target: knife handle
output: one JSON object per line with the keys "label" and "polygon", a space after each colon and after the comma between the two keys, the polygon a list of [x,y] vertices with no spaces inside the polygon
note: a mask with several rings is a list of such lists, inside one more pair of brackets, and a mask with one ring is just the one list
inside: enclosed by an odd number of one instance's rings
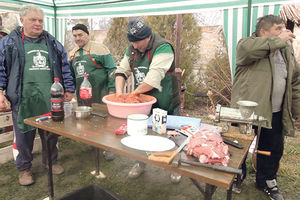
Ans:
{"label": "knife handle", "polygon": [[166,151],[162,152],[155,152],[150,155],[152,155],[158,157],[171,157],[174,152],[175,151]]}
{"label": "knife handle", "polygon": [[241,149],[245,148],[240,144],[236,143],[226,138],[222,137],[224,143],[228,144],[237,148]]}
{"label": "knife handle", "polygon": [[149,156],[148,157],[149,160],[157,161],[158,162],[162,162],[167,164],[171,163],[171,162],[175,157],[178,153],[178,151],[172,151],[170,152],[157,152],[153,153]]}
{"label": "knife handle", "polygon": [[258,150],[254,151],[258,154],[259,154],[267,156],[271,156],[271,152],[269,151],[265,151]]}

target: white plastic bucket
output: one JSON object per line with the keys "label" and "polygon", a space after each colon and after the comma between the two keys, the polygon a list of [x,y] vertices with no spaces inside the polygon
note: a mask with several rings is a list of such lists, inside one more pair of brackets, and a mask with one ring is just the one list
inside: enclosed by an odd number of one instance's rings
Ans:
{"label": "white plastic bucket", "polygon": [[147,134],[148,126],[148,116],[144,114],[131,114],[127,116],[127,131],[128,135],[135,136],[145,135]]}

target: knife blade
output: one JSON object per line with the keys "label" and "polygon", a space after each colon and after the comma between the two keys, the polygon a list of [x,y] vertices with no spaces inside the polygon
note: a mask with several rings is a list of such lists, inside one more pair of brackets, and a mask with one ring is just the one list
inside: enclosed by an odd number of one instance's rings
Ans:
{"label": "knife blade", "polygon": [[177,149],[173,151],[157,152],[152,153],[149,157],[148,155],[148,159],[151,160],[159,162],[163,162],[164,163],[169,164],[174,158],[185,146],[189,141],[191,137],[192,136],[188,136],[184,141]]}

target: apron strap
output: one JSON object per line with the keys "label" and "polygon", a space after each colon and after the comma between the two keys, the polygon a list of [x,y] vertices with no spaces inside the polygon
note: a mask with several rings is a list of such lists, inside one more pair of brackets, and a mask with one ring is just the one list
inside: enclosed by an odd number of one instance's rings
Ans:
{"label": "apron strap", "polygon": [[[134,53],[133,61],[137,60],[136,59],[136,53]],[[131,69],[133,72],[134,65],[132,61]]]}
{"label": "apron strap", "polygon": [[22,41],[24,41],[25,35],[23,30],[22,37]]}
{"label": "apron strap", "polygon": [[[25,38],[24,30],[22,33],[22,38],[21,38],[23,42]],[[45,41],[46,39],[46,38],[43,34],[42,36]]]}
{"label": "apron strap", "polygon": [[101,68],[103,68],[103,67],[97,64],[93,59],[89,50],[89,56],[91,61],[97,66]]}
{"label": "apron strap", "polygon": [[73,66],[74,61],[76,52],[75,52],[72,59],[71,65]]}
{"label": "apron strap", "polygon": [[151,59],[150,55],[150,51],[148,51],[148,59],[150,64],[152,60]]}

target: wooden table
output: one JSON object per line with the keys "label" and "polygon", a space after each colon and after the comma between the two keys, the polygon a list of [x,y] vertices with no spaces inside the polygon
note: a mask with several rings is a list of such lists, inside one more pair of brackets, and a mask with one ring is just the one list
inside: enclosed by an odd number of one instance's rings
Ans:
{"label": "wooden table", "polygon": [[[153,161],[147,159],[147,154],[143,151],[132,149],[122,144],[120,140],[128,135],[117,135],[113,132],[124,123],[127,119],[120,119],[108,115],[105,119],[97,116],[92,116],[88,119],[83,119],[79,120],[74,117],[70,117],[61,122],[56,122],[49,120],[38,122],[34,121],[37,117],[28,118],[23,121],[27,124],[42,129],[51,133],[57,134],[99,148],[110,151],[117,154],[141,161],[146,163],[181,174],[190,178],[200,191],[204,194],[205,199],[211,199],[216,187],[219,187],[227,190],[227,199],[231,199],[231,193],[232,185],[235,175],[229,173],[217,171],[208,168],[192,166],[184,166],[182,165],[176,168],[166,164]],[[247,140],[239,139],[239,143],[243,145],[244,149],[239,149],[229,146],[232,155],[228,167],[240,168],[251,144],[252,140]],[[54,197],[52,176],[51,171],[53,170],[49,170],[49,177],[48,175],[50,199]],[[102,113],[107,113],[106,106],[98,104],[93,104],[93,110]],[[206,183],[205,189],[201,189],[199,184],[197,185],[197,180]],[[154,134],[150,128],[147,134]],[[52,163],[49,161],[49,169],[52,169]],[[48,154],[49,157],[52,156]]]}

